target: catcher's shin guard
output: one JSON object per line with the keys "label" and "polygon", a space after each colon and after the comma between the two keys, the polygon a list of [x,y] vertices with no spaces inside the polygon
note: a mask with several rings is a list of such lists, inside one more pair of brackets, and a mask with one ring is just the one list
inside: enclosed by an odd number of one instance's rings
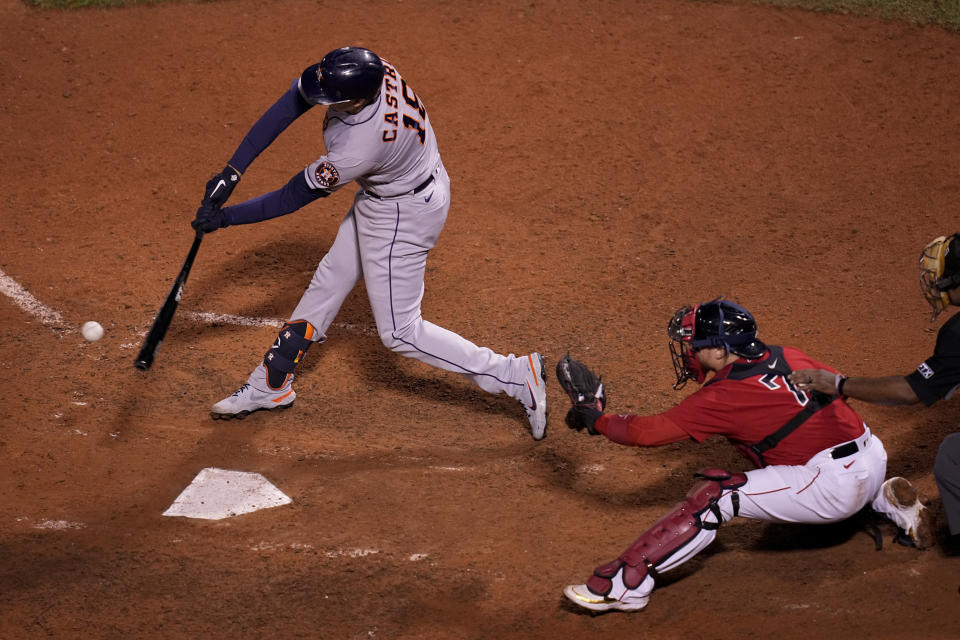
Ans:
{"label": "catcher's shin guard", "polygon": [[267,383],[273,389],[281,389],[287,382],[290,376],[312,343],[312,339],[316,333],[315,327],[305,320],[294,320],[287,323],[282,327],[272,348],[265,354],[264,363],[267,370]]}
{"label": "catcher's shin guard", "polygon": [[[746,474],[732,473],[720,468],[709,468],[701,471],[694,476],[702,479],[688,493],[683,501],[667,514],[659,519],[626,550],[618,559],[596,568],[593,575],[586,584],[590,591],[601,596],[608,596],[613,588],[612,580],[622,568],[623,572],[621,578],[626,589],[636,589],[648,574],[655,578],[658,570],[665,571],[687,560],[709,544],[715,536],[715,530],[724,522],[719,504],[725,490],[730,490],[733,516],[739,512],[739,495],[736,490],[747,482]],[[714,521],[705,522],[703,517],[709,513],[713,515]]]}

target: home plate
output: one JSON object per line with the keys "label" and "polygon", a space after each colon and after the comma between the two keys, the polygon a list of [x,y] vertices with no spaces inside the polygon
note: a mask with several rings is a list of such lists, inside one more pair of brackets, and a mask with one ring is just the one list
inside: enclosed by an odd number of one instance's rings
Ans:
{"label": "home plate", "polygon": [[162,515],[167,516],[178,516],[201,519],[217,520],[289,503],[293,501],[260,474],[212,468],[205,468],[197,475],[188,487],[183,490],[173,503]]}

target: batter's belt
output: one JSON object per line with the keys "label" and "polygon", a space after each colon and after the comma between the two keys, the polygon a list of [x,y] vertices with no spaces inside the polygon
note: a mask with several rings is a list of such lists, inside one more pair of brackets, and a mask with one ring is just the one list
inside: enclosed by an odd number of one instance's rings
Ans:
{"label": "batter's belt", "polygon": [[431,184],[434,179],[434,173],[432,172],[426,179],[412,190],[408,192],[403,193],[392,196],[381,196],[369,190],[364,191],[365,194],[375,199],[382,200],[388,198],[402,197],[403,196],[414,195],[424,190]]}

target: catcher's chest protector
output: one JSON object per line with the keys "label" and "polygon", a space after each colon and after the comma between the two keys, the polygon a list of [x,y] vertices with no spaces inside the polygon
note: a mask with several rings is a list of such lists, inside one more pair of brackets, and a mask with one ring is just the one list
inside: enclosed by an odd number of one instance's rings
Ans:
{"label": "catcher's chest protector", "polygon": [[[803,408],[786,423],[757,443],[749,444],[733,441],[734,446],[759,468],[765,467],[766,463],[763,458],[763,454],[773,448],[814,414],[834,401],[835,397],[815,392],[809,394],[794,388],[795,395],[806,397],[807,401]],[[767,378],[781,377],[785,384],[790,385],[787,377],[792,371],[792,367],[787,363],[782,347],[770,345],[768,348],[769,354],[766,359],[755,362],[734,364],[729,374],[723,379],[736,380],[744,380],[752,377]],[[703,386],[721,381],[714,378]]]}

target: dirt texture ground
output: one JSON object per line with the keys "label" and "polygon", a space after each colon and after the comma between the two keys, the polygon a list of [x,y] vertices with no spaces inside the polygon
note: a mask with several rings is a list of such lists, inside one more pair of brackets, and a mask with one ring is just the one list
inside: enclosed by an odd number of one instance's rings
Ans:
{"label": "dirt texture ground", "polygon": [[[916,257],[928,239],[957,230],[960,36],[935,28],[791,10],[677,1],[367,1],[245,0],[69,12],[45,11],[2,0],[0,13],[0,262],[6,294],[0,301],[0,638],[779,638],[957,638],[960,561],[944,544],[925,552],[886,543],[882,552],[856,526],[784,526],[735,520],[704,554],[664,577],[645,612],[594,616],[567,605],[560,592],[615,556],[686,492],[698,467],[745,464],[723,441],[629,449],[564,427],[565,398],[551,374],[548,438],[532,441],[520,405],[382,348],[361,285],[347,300],[325,344],[310,351],[297,379],[295,408],[231,423],[211,421],[208,407],[238,386],[275,337],[275,328],[205,320],[201,313],[280,319],[292,310],[351,201],[346,191],[275,221],[220,231],[205,239],[173,325],[150,372],[134,370],[133,358],[191,243],[190,223],[207,177],[221,168],[249,127],[303,68],[341,44],[365,45],[392,61],[427,104],[454,189],[449,222],[428,264],[424,317],[500,352],[547,353],[549,370],[567,350],[605,375],[614,412],[654,413],[677,403],[664,329],[675,307],[723,294],[753,310],[768,343],[795,345],[851,374],[905,374],[932,352],[936,332],[917,287]],[[928,409],[855,406],[887,445],[890,472],[915,481],[939,513],[931,465],[941,437],[958,428],[955,400]],[[163,517],[162,513],[203,468],[260,472],[294,500],[289,505],[219,521]],[[321,116],[309,113],[257,160],[233,196],[236,202],[278,187],[322,152]],[[87,344],[77,328],[91,318],[105,325],[105,338]]]}

